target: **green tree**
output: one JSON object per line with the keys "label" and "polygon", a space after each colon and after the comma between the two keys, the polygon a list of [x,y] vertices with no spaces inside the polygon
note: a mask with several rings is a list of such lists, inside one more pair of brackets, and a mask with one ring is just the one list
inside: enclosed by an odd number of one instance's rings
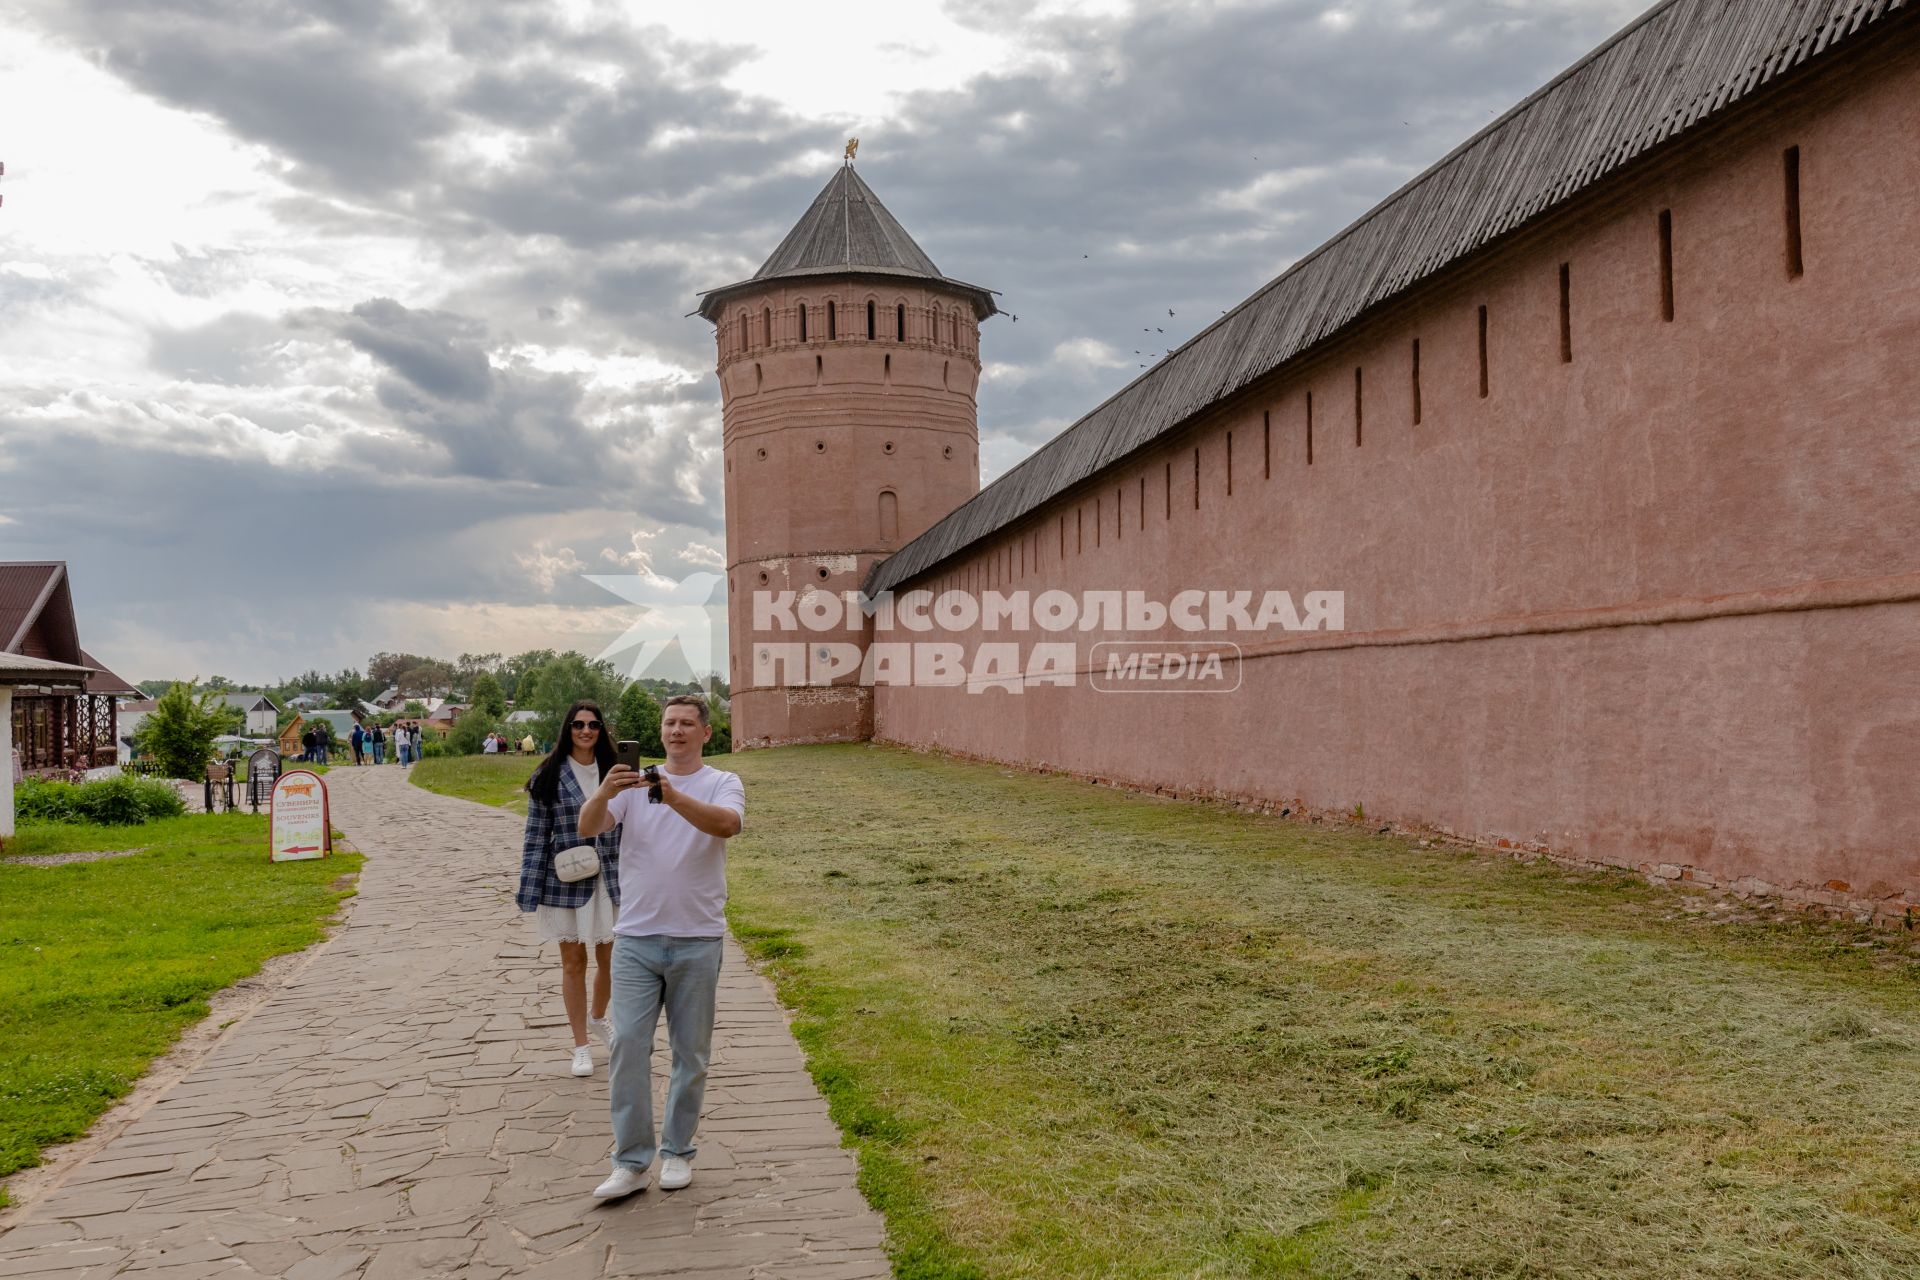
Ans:
{"label": "green tree", "polygon": [[450,692],[453,686],[453,676],[445,665],[435,662],[424,662],[401,673],[394,681],[402,694],[426,696],[443,695]]}
{"label": "green tree", "polygon": [[577,652],[569,651],[526,673],[521,682],[531,681],[532,696],[516,699],[516,709],[539,713],[534,735],[537,739],[551,742],[560,740],[563,730],[561,722],[568,705],[579,699],[592,699],[605,711],[617,707],[626,682],[611,664],[604,661],[590,661]]}
{"label": "green tree", "polygon": [[226,730],[228,709],[208,693],[196,698],[188,682],[175,682],[157,699],[155,708],[142,723],[140,735],[143,748],[154,756],[169,777],[199,779],[212,755],[214,739]]}
{"label": "green tree", "polygon": [[413,720],[424,720],[428,714],[426,706],[420,701],[416,699],[409,699],[404,705],[400,712],[401,718]]}
{"label": "green tree", "polygon": [[447,737],[447,747],[450,752],[463,755],[482,753],[485,737],[499,729],[499,722],[476,708],[463,713],[457,718]]}
{"label": "green tree", "polygon": [[555,659],[558,655],[550,649],[524,651],[498,664],[495,669],[507,696],[519,706],[526,706],[532,695],[531,690],[523,691],[519,683],[527,673]]}
{"label": "green tree", "polygon": [[729,754],[732,749],[730,718],[730,710],[719,698],[710,696],[708,700],[710,721],[713,733],[701,752],[705,756]]}
{"label": "green tree", "polygon": [[483,670],[473,680],[470,702],[473,713],[483,713],[490,719],[497,722],[505,716],[507,709],[507,699],[499,681],[492,672]]}
{"label": "green tree", "polygon": [[660,731],[662,713],[660,706],[641,683],[637,681],[628,685],[622,694],[614,718],[613,729],[617,738],[637,740],[643,755],[656,756],[664,754]]}

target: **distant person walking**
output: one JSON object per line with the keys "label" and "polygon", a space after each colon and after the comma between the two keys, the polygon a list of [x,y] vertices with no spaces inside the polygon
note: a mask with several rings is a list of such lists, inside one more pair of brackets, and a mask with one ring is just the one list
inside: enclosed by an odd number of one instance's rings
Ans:
{"label": "distant person walking", "polygon": [[[516,904],[522,912],[533,912],[541,939],[559,944],[562,967],[562,996],[573,1038],[572,1075],[592,1075],[589,1029],[611,1045],[611,1031],[605,1019],[609,996],[615,918],[619,900],[619,836],[611,827],[589,840],[577,830],[581,807],[599,790],[604,773],[614,765],[615,754],[598,705],[585,700],[574,703],[563,720],[561,741],[528,780],[528,811]],[[561,881],[554,867],[555,854],[589,842],[599,855],[600,871],[588,879]],[[586,980],[588,946],[593,947],[597,972],[589,1008]]]}
{"label": "distant person walking", "polygon": [[384,730],[376,723],[368,731],[368,737],[376,766],[384,764],[386,743]]}
{"label": "distant person walking", "polygon": [[[614,1145],[612,1174],[593,1191],[598,1198],[613,1199],[643,1189],[656,1153],[660,1158],[659,1187],[669,1191],[689,1185],[711,1049],[716,997],[725,933],[726,841],[743,828],[744,792],[739,776],[704,765],[700,751],[712,734],[706,700],[696,695],[679,695],[663,703],[661,731],[667,762],[657,771],[659,802],[649,800],[647,775],[616,763],[579,812],[578,830],[597,835],[618,826],[620,879],[626,887],[615,929],[609,1085]],[[656,1143],[652,1106],[651,1055],[657,1021],[664,1008],[672,1060],[663,1121]]]}
{"label": "distant person walking", "polygon": [[310,727],[302,736],[301,740],[303,751],[301,758],[303,762],[316,762],[318,750],[318,733]]}
{"label": "distant person walking", "polygon": [[365,730],[359,722],[355,720],[350,735],[350,744],[354,765],[359,766],[363,764],[363,753],[365,741]]}

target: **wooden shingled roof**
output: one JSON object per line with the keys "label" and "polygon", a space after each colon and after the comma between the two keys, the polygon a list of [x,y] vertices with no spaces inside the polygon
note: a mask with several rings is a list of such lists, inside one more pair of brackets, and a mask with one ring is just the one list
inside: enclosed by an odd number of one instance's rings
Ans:
{"label": "wooden shingled roof", "polygon": [[1638,158],[1753,97],[1794,69],[1891,26],[1890,20],[1914,11],[1914,0],[1666,0],[1376,206],[1332,240],[1303,259],[876,567],[866,588],[887,591],[927,572],[1135,452],[1172,433],[1204,410],[1334,336],[1373,309],[1539,217]]}
{"label": "wooden shingled roof", "polygon": [[905,277],[942,284],[968,298],[981,320],[995,313],[991,290],[946,277],[848,163],[841,167],[758,271],[748,280],[703,293],[698,314],[714,321],[728,298],[771,282],[827,276]]}

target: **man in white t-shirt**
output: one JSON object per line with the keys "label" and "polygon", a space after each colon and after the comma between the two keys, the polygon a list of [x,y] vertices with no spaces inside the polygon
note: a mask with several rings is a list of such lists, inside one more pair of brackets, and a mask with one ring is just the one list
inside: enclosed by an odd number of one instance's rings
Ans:
{"label": "man in white t-shirt", "polygon": [[[683,694],[665,700],[660,728],[667,761],[658,771],[660,801],[650,801],[646,775],[616,764],[580,810],[578,829],[583,840],[620,825],[619,873],[622,891],[613,951],[609,1088],[615,1144],[612,1174],[593,1194],[607,1200],[643,1189],[656,1152],[661,1158],[659,1185],[667,1191],[688,1186],[712,1040],[717,985],[725,933],[726,840],[742,829],[745,796],[739,776],[704,765],[700,751],[712,734],[705,698]],[[672,1063],[663,1124],[656,1144],[652,1108],[650,1061],[657,1019],[665,1008]]]}

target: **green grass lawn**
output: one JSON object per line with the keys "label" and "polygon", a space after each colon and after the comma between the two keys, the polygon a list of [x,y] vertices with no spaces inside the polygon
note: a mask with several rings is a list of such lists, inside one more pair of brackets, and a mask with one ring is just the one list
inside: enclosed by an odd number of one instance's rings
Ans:
{"label": "green grass lawn", "polygon": [[445,756],[423,759],[411,768],[410,781],[428,790],[523,814],[526,810],[525,783],[539,762],[540,756],[503,755]]}
{"label": "green grass lawn", "polygon": [[527,810],[525,784],[543,757],[535,755],[499,755],[447,756],[424,759],[412,767],[411,782],[428,790],[524,814]]}
{"label": "green grass lawn", "polygon": [[[62,823],[23,825],[0,857],[0,1177],[38,1163],[42,1147],[78,1138],[190,1024],[207,1014],[207,996],[256,972],[266,958],[317,942],[345,890],[330,887],[337,878],[360,867],[361,855],[345,852],[323,860],[270,864],[266,817],[238,814],[183,816],[125,828]],[[138,848],[136,856],[46,867],[11,862],[17,856]]]}
{"label": "green grass lawn", "polygon": [[875,746],[758,751],[717,762],[745,775],[750,821],[731,851],[732,924],[777,983],[835,1117],[860,1151],[862,1189],[887,1215],[897,1274],[909,1277],[1913,1277],[1920,1272],[1920,962],[1907,940],[1831,924],[1706,923],[1675,893],[1620,874],[1586,874],[1088,786]]}

